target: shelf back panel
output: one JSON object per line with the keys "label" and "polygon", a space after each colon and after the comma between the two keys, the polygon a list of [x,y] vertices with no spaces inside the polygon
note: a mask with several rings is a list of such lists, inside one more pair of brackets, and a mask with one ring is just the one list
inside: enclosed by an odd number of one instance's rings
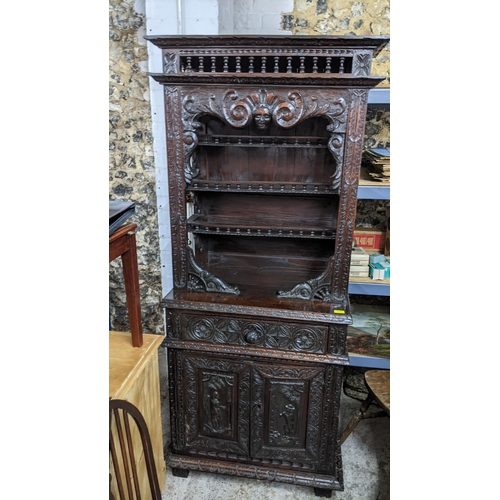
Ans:
{"label": "shelf back panel", "polygon": [[222,279],[232,286],[237,286],[243,294],[246,287],[255,287],[256,284],[266,291],[266,295],[275,296],[278,291],[291,289],[299,283],[317,278],[326,270],[329,257],[334,253],[334,241],[306,240],[295,239],[293,242],[287,239],[273,238],[239,237],[207,235],[196,235],[195,239],[196,255],[196,261],[208,272]]}
{"label": "shelf back panel", "polygon": [[326,184],[331,183],[336,169],[336,162],[328,148],[329,135],[326,129],[328,122],[322,118],[310,119],[291,129],[283,129],[272,124],[266,131],[257,130],[254,125],[239,130],[212,116],[204,116],[200,121],[203,125],[203,133],[200,137],[196,153],[199,172],[196,181],[215,181],[242,182],[248,181],[275,182],[302,182]]}
{"label": "shelf back panel", "polygon": [[236,225],[241,224],[243,228],[247,224],[255,227],[261,225],[267,227],[272,226],[274,227],[335,229],[336,225],[338,208],[338,196],[302,196],[280,195],[274,196],[257,194],[204,192],[195,194],[195,201],[196,213],[200,214],[202,219],[218,221],[222,224]]}

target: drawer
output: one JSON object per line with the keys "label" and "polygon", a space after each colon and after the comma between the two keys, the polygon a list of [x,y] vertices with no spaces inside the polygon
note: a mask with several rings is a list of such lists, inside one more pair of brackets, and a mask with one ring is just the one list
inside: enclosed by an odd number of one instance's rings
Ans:
{"label": "drawer", "polygon": [[244,346],[252,346],[264,348],[321,354],[326,354],[329,329],[328,325],[315,325],[299,323],[271,321],[244,317],[192,313],[188,313],[175,310],[167,310],[168,323],[167,328],[167,338]]}

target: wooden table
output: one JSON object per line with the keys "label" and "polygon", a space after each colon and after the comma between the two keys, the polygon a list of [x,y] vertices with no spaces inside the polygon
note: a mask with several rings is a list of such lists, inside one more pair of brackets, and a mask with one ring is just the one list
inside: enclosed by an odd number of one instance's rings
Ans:
{"label": "wooden table", "polygon": [[390,371],[386,370],[370,370],[365,373],[365,380],[369,391],[371,395],[388,415],[390,415]]}
{"label": "wooden table", "polygon": [[362,419],[367,417],[367,412],[373,401],[377,402],[384,412],[376,413],[372,416],[379,416],[384,414],[390,417],[390,370],[369,370],[365,372],[364,378],[368,392],[367,397],[356,414],[352,418],[346,427],[341,437],[341,445],[343,443]]}
{"label": "wooden table", "polygon": [[140,295],[135,232],[137,224],[130,223],[122,226],[109,237],[109,263],[120,256],[122,260],[128,311],[132,340],[133,347],[141,347],[143,343],[141,314],[140,303]]}
{"label": "wooden table", "polygon": [[[122,399],[128,401],[136,406],[142,414],[147,424],[151,440],[160,489],[164,487],[166,478],[166,466],[164,458],[159,375],[158,358],[157,351],[164,337],[162,335],[144,334],[143,339],[143,345],[139,348],[133,347],[130,337],[130,333],[110,331],[109,336],[109,398]],[[137,466],[142,482],[140,491],[147,491],[147,476],[144,458],[142,454],[137,461]],[[116,498],[119,498],[114,478],[112,476],[111,488]],[[137,441],[139,444],[139,438],[137,434]]]}

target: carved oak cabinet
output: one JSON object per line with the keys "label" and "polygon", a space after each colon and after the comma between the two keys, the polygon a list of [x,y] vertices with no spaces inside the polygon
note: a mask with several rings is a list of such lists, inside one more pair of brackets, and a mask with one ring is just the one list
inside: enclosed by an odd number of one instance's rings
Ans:
{"label": "carved oak cabinet", "polygon": [[368,91],[384,78],[370,76],[371,60],[389,40],[385,37],[227,36],[147,36],[148,40],[162,50],[163,73],[149,75],[164,86],[174,288],[161,302],[166,311],[171,423],[171,442],[166,461],[176,475],[187,476],[189,470],[207,471],[314,487],[316,495],[330,497],[332,490],[344,489],[338,424],[343,366],[347,364],[346,331],[351,319],[348,295],[349,268]]}

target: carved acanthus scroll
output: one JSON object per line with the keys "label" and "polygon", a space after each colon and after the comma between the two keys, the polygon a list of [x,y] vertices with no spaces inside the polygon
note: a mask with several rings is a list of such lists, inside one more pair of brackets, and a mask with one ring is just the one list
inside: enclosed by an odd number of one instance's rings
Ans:
{"label": "carved acanthus scroll", "polygon": [[[333,133],[328,143],[328,148],[335,160],[336,166],[335,172],[331,175],[332,181],[332,187],[337,188],[340,186],[343,163],[343,149],[344,139],[342,135]],[[331,132],[335,130],[334,126],[330,124],[327,126],[327,130]]]}

